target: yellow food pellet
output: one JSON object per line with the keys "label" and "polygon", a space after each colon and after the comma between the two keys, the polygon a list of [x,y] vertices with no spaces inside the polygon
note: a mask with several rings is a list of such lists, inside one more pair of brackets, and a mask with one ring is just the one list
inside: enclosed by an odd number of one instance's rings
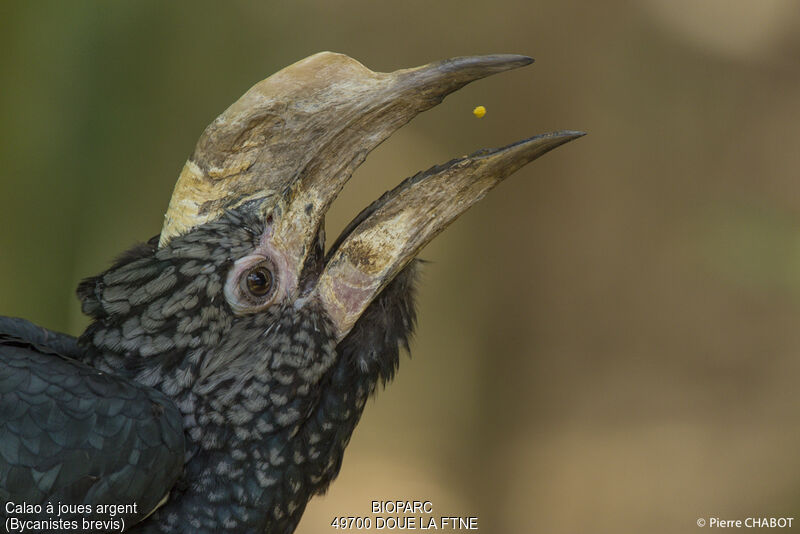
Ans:
{"label": "yellow food pellet", "polygon": [[482,118],[486,113],[486,108],[483,106],[478,106],[474,108],[472,112],[474,116],[478,118]]}

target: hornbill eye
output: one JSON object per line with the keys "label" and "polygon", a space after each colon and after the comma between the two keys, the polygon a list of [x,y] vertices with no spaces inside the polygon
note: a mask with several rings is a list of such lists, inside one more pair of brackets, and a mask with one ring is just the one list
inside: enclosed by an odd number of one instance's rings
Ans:
{"label": "hornbill eye", "polygon": [[273,277],[271,272],[265,265],[261,264],[251,269],[242,279],[244,287],[253,297],[262,297],[271,292],[273,284]]}
{"label": "hornbill eye", "polygon": [[225,298],[235,313],[240,314],[246,314],[259,312],[270,306],[279,296],[279,286],[280,280],[275,266],[271,259],[257,254],[241,258],[234,263],[229,272],[224,289]]}

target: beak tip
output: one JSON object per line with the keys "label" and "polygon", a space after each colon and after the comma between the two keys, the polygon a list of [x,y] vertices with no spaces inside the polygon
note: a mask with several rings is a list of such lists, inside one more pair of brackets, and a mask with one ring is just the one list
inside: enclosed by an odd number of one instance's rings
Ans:
{"label": "beak tip", "polygon": [[537,157],[550,150],[586,135],[586,131],[562,130],[537,135],[500,148],[488,150],[488,154],[493,155],[499,153],[514,153],[518,154],[527,153],[533,156]]}
{"label": "beak tip", "polygon": [[534,63],[535,59],[531,57],[522,55],[519,56],[519,61],[523,63],[524,65],[528,65]]}
{"label": "beak tip", "polygon": [[530,142],[532,143],[543,144],[553,148],[557,147],[586,135],[586,132],[574,130],[562,130],[536,136],[522,142],[525,143]]}
{"label": "beak tip", "polygon": [[532,161],[537,158],[552,150],[586,135],[584,131],[562,130],[533,137],[523,142],[523,144],[529,145],[528,151]]}
{"label": "beak tip", "polygon": [[514,68],[526,66],[531,64],[535,61],[534,58],[525,55],[515,54],[497,54],[493,55],[485,56],[487,60],[493,60],[506,65],[510,68]]}
{"label": "beak tip", "polygon": [[588,134],[584,131],[566,130],[555,132],[552,135],[555,146],[560,146],[584,136]]}
{"label": "beak tip", "polygon": [[456,57],[432,63],[424,66],[397,72],[405,83],[409,83],[416,86],[433,86],[441,97],[464,86],[473,81],[506,71],[524,67],[534,62],[533,58],[524,55],[508,54],[496,54],[494,55],[470,56]]}
{"label": "beak tip", "polygon": [[459,57],[444,61],[450,62],[457,68],[462,69],[465,67],[470,67],[482,70],[487,75],[493,74],[526,66],[533,63],[534,59],[528,56],[516,54],[495,54],[491,55]]}
{"label": "beak tip", "polygon": [[566,130],[566,131],[561,132],[564,134],[571,137],[569,138],[571,139],[575,139],[587,135],[587,132],[581,131]]}

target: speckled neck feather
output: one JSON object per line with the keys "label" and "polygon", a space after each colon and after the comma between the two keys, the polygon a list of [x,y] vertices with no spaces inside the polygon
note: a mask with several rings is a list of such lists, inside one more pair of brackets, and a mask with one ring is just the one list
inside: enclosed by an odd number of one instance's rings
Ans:
{"label": "speckled neck feather", "polygon": [[[240,316],[233,314],[221,292],[230,261],[257,246],[263,228],[258,218],[241,209],[208,223],[158,249],[156,239],[127,251],[109,270],[80,284],[78,292],[85,313],[96,319],[79,340],[88,364],[135,379],[172,397],[182,413],[187,444],[185,472],[169,501],[132,532],[216,532],[223,529],[241,532],[292,533],[310,497],[324,491],[339,471],[346,445],[377,382],[391,379],[398,365],[400,348],[406,347],[415,323],[414,282],[417,262],[412,262],[372,303],[350,333],[338,345],[328,318],[312,301],[297,309],[292,302],[280,302],[263,313]],[[320,271],[313,265],[308,272]]]}

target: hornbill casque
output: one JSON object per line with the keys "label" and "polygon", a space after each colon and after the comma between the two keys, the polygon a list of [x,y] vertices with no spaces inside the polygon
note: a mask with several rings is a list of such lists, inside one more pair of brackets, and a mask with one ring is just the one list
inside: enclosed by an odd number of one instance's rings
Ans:
{"label": "hornbill casque", "polygon": [[[110,519],[96,504],[136,504],[136,511],[118,516],[130,532],[293,532],[311,496],[324,492],[340,468],[345,447],[376,384],[392,379],[415,324],[414,291],[418,251],[499,182],[544,153],[584,134],[572,130],[549,133],[449,161],[408,178],[364,209],[326,250],[323,216],[350,176],[371,150],[416,115],[471,81],[532,63],[529,57],[514,55],[462,57],[389,73],[373,72],[347,56],[326,52],[307,57],[258,83],[207,127],[179,176],[160,235],[125,252],[109,269],[80,283],[77,292],[84,312],[94,321],[78,339],[14,318],[0,318],[0,495],[4,517],[38,522],[32,530],[66,530],[47,521],[74,520],[77,531],[87,530],[81,521]],[[75,505],[61,513],[47,513],[46,503]],[[119,530],[102,522],[93,528]]]}

